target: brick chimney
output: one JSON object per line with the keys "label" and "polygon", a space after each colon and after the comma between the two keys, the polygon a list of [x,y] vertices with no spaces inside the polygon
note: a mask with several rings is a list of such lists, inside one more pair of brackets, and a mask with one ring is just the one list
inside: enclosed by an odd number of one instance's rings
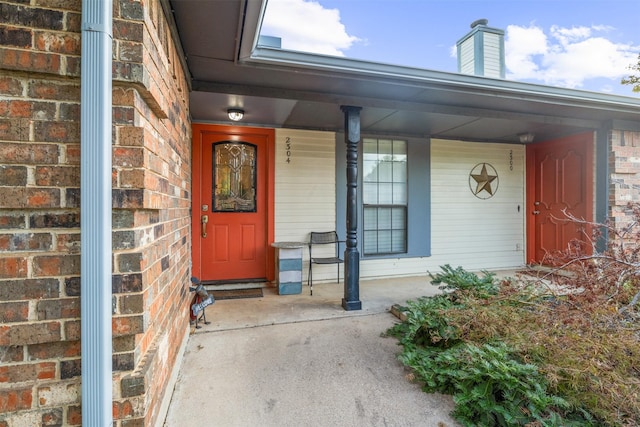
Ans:
{"label": "brick chimney", "polygon": [[471,31],[457,42],[458,70],[459,73],[496,78],[505,78],[504,34],[504,30],[487,27],[488,19],[480,19],[475,21],[471,25]]}

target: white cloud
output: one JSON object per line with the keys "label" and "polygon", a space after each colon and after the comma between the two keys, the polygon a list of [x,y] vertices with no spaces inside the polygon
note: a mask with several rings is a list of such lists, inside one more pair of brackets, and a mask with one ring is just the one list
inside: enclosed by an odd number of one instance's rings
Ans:
{"label": "white cloud", "polygon": [[[589,79],[605,78],[617,82],[629,73],[629,65],[635,62],[640,47],[622,43],[616,43],[604,37],[603,33],[610,31],[612,27],[600,26],[585,27],[585,26],[566,28],[553,25],[546,34],[542,28],[532,24],[528,27],[513,25],[507,27],[505,39],[505,59],[508,79],[517,80],[537,80],[545,84],[573,88],[581,88]],[[604,85],[602,90],[607,90]]]}
{"label": "white cloud", "polygon": [[348,34],[345,27],[341,22],[339,9],[326,9],[317,2],[306,0],[269,0],[262,27],[261,34],[279,37],[282,39],[282,49],[292,50],[337,56],[344,56],[344,52],[354,43],[361,41],[359,38]]}

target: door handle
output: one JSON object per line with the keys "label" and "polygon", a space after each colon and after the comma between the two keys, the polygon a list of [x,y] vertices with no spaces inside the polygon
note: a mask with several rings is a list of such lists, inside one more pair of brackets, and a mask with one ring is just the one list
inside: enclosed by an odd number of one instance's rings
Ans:
{"label": "door handle", "polygon": [[207,236],[207,231],[206,229],[208,221],[208,216],[206,215],[201,215],[201,234],[203,238],[206,238]]}
{"label": "door handle", "polygon": [[533,213],[533,215],[537,215],[541,212],[539,210],[535,210],[531,213]]}

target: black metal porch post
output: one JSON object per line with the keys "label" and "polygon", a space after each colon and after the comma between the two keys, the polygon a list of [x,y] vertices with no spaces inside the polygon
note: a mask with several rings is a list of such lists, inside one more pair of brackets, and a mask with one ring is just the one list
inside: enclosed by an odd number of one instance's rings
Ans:
{"label": "black metal porch post", "polygon": [[341,106],[345,119],[345,142],[347,146],[346,155],[347,193],[346,216],[346,246],[344,254],[345,266],[344,297],[341,304],[345,310],[361,310],[361,302],[359,298],[359,253],[357,247],[357,183],[358,145],[360,138],[360,113],[361,107],[349,106]]}

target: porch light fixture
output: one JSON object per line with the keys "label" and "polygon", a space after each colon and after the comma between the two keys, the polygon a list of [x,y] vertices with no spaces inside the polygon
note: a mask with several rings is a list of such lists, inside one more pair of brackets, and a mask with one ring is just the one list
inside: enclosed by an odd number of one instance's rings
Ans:
{"label": "porch light fixture", "polygon": [[533,142],[535,136],[533,133],[529,132],[525,133],[517,134],[521,143],[529,143]]}
{"label": "porch light fixture", "polygon": [[231,108],[226,111],[230,120],[235,121],[239,121],[243,118],[244,114],[244,110],[235,108]]}

